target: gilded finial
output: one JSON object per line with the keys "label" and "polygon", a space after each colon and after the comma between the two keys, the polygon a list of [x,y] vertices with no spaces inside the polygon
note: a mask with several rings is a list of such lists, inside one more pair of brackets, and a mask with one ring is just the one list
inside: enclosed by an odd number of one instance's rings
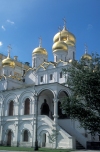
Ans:
{"label": "gilded finial", "polygon": [[43,38],[39,37],[39,47],[43,46],[42,45],[42,39]]}
{"label": "gilded finial", "polygon": [[88,48],[86,44],[84,45],[85,47],[85,54],[87,54]]}
{"label": "gilded finial", "polygon": [[10,52],[12,48],[11,49],[11,45],[6,46],[8,47],[8,58],[10,58]]}
{"label": "gilded finial", "polygon": [[63,18],[64,24],[63,28],[64,27],[65,30],[66,28],[66,20],[67,19]]}

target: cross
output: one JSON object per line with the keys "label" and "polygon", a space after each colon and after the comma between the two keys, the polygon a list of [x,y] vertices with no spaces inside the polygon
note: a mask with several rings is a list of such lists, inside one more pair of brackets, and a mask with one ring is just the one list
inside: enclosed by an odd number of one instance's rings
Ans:
{"label": "cross", "polygon": [[64,27],[66,27],[66,20],[67,19],[63,18],[64,23]]}
{"label": "cross", "polygon": [[10,57],[10,52],[12,48],[11,49],[11,45],[6,46],[8,47],[8,57]]}
{"label": "cross", "polygon": [[43,46],[42,45],[42,39],[43,38],[39,37],[39,47]]}
{"label": "cross", "polygon": [[88,48],[86,44],[84,44],[85,48],[85,54],[87,54],[87,52]]}

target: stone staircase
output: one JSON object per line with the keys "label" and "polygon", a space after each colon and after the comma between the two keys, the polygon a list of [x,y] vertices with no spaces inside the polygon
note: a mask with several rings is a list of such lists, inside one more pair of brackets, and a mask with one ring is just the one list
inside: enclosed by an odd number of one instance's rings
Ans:
{"label": "stone staircase", "polygon": [[82,150],[80,149],[85,149],[76,139],[76,149]]}

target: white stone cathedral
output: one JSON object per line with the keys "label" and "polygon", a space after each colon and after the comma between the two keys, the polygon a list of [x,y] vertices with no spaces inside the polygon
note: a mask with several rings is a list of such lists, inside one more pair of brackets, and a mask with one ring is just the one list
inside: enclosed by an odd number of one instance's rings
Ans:
{"label": "white stone cathedral", "polygon": [[[23,146],[32,147],[36,146],[37,143],[39,147],[52,147],[49,136],[52,135],[54,130],[57,132],[55,140],[53,144],[53,148],[77,148],[77,145],[84,146],[82,147],[86,148],[86,142],[92,140],[92,138],[83,128],[79,128],[79,123],[71,119],[64,114],[60,107],[62,98],[71,95],[70,90],[66,87],[67,75],[65,77],[62,72],[62,69],[67,67],[72,62],[70,61],[75,60],[76,46],[75,47],[76,40],[75,36],[67,30],[65,24],[63,29],[54,36],[53,41],[54,43],[52,49],[53,51],[54,61],[50,62],[48,60],[48,52],[43,48],[40,39],[39,47],[35,48],[32,53],[32,68],[27,64],[29,63],[23,64],[18,61],[15,55],[14,59],[10,58],[10,53],[8,53],[8,57],[4,57],[3,55],[0,55],[0,115],[0,143],[4,145],[13,146]],[[87,53],[83,57],[91,57]],[[100,139],[98,137],[94,139],[97,141]]]}

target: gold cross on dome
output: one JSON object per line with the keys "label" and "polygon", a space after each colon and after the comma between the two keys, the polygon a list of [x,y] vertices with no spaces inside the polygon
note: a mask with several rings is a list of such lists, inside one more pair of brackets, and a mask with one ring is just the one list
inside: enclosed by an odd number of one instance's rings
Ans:
{"label": "gold cross on dome", "polygon": [[42,39],[43,38],[39,37],[39,47],[43,46],[42,45]]}
{"label": "gold cross on dome", "polygon": [[85,55],[87,53],[88,49],[87,45],[85,44],[84,43],[85,49]]}
{"label": "gold cross on dome", "polygon": [[6,46],[8,47],[8,57],[10,57],[10,52],[12,48],[11,49],[11,45]]}
{"label": "gold cross on dome", "polygon": [[66,20],[67,19],[63,18],[64,23],[64,27],[66,27]]}

